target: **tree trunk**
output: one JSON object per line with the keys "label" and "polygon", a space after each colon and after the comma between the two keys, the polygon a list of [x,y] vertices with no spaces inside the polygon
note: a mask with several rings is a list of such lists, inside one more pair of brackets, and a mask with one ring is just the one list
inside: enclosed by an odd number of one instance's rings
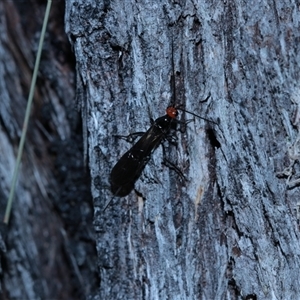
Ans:
{"label": "tree trunk", "polygon": [[[296,299],[300,296],[299,271],[299,138],[299,3],[290,1],[226,2],[166,1],[105,1],[67,0],[66,4],[65,27],[74,51],[77,67],[77,96],[83,122],[78,120],[74,102],[73,57],[63,34],[62,13],[64,9],[62,2],[54,2],[41,65],[30,126],[10,224],[5,242],[0,240],[2,299],[83,299],[87,297],[98,299]],[[0,3],[0,172],[1,212],[5,209],[18,144],[45,5],[33,0],[27,3],[5,0]],[[127,197],[112,196],[109,180],[111,169],[132,144],[115,136],[145,131],[152,126],[151,120],[163,116],[170,103],[214,122],[206,121],[180,111],[177,127],[155,152]],[[92,188],[98,260],[94,252],[91,202],[89,183]],[[82,143],[90,166],[91,182],[83,166]],[[173,63],[175,72],[175,104],[172,85]],[[99,285],[96,272],[98,265],[101,280]]]}
{"label": "tree trunk", "polygon": [[[63,26],[64,2],[53,0],[53,4],[41,61],[34,101],[11,218],[8,226],[1,225],[2,241],[0,238],[1,274],[1,286],[0,299],[32,300],[37,299],[82,299],[96,292],[98,281],[94,235],[92,225],[93,212],[89,177],[83,166],[81,121],[76,110],[74,90],[74,59]],[[0,179],[0,209],[2,221],[11,184],[13,169],[16,163],[16,155],[25,113],[26,102],[46,6],[46,1],[15,1],[5,0],[0,2]],[[7,237],[2,235],[6,230]]]}
{"label": "tree trunk", "polygon": [[[298,184],[291,178],[278,178],[297,172],[293,163],[283,174],[284,169],[299,158],[297,145],[299,119],[293,120],[293,114],[299,103],[299,22],[298,5],[295,1],[225,2],[197,1],[142,1],[68,1],[66,11],[66,31],[73,45],[77,63],[77,74],[82,113],[88,139],[88,155],[91,172],[97,236],[98,263],[101,276],[100,299],[297,299],[300,293],[299,270],[299,231],[296,211],[298,187],[289,190],[287,183]],[[208,122],[196,118],[186,125],[186,131],[177,131],[176,147],[165,141],[166,155],[183,173],[186,178],[183,182],[176,172],[164,165],[162,148],[158,148],[135,184],[135,189],[125,198],[112,197],[109,187],[110,170],[131,145],[115,136],[145,131],[151,126],[150,117],[155,119],[165,114],[165,108],[170,104],[172,92],[170,80],[173,60],[176,74],[176,104],[217,123]],[[186,122],[191,116],[181,113],[179,120]],[[296,154],[290,154],[288,141]],[[210,94],[210,98],[205,102],[201,101]],[[110,201],[107,210],[102,209]],[[172,54],[172,40],[175,48]]]}

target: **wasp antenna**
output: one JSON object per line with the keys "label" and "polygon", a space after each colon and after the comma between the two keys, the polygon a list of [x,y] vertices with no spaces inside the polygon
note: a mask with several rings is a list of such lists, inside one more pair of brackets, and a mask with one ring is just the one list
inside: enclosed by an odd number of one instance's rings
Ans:
{"label": "wasp antenna", "polygon": [[171,52],[171,64],[172,68],[171,83],[172,96],[171,100],[172,102],[170,103],[174,106],[176,102],[176,91],[175,74],[174,57],[174,46],[173,33],[172,35]]}
{"label": "wasp antenna", "polygon": [[190,114],[194,116],[204,120],[208,122],[210,122],[216,125],[218,125],[218,123],[212,120],[205,118],[194,113],[181,108],[177,108],[177,109]]}

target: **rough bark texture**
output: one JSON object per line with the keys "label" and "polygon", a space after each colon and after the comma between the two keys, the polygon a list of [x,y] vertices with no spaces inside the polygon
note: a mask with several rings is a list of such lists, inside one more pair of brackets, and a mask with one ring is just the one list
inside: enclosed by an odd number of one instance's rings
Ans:
{"label": "rough bark texture", "polygon": [[[64,31],[64,2],[54,1],[50,17],[37,84],[31,118],[9,227],[2,226],[2,234],[6,232],[7,236],[3,236],[5,243],[0,241],[1,269],[1,299],[47,299],[82,299],[94,293],[99,285],[97,271],[96,255],[92,223],[93,215],[89,176],[83,166],[81,122],[76,108],[75,95],[74,57]],[[46,5],[46,1],[19,1],[1,0],[0,5],[0,177],[0,211],[2,220],[11,182],[14,165],[25,112],[25,107]]]}
{"label": "rough bark texture", "polygon": [[[92,212],[88,187],[89,179],[82,166],[80,122],[75,111],[72,55],[63,37],[62,14],[63,2],[54,2],[29,131],[13,213],[5,244],[0,241],[2,264],[2,299],[81,299],[88,295],[95,299],[298,299],[300,294],[299,200],[299,111],[300,107],[299,64],[299,3],[295,1],[264,0],[258,2],[242,1],[123,1],[67,0],[65,22],[67,34],[74,50],[77,67],[77,95],[83,119],[83,138],[90,170],[95,219],[97,259],[93,250]],[[33,1],[29,3],[0,1],[0,176],[1,213],[8,194],[36,50],[45,4]],[[113,136],[145,131],[151,124],[150,119],[163,115],[171,100],[172,57],[175,65],[177,105],[218,122],[218,126],[196,118],[185,126],[178,124],[176,145],[165,142],[167,157],[185,174],[185,181],[173,170],[164,165],[162,148],[157,149],[129,196],[122,198],[113,197],[109,189],[109,172],[130,144]],[[184,121],[193,117],[181,113],[180,120]],[[97,282],[96,267],[100,271],[100,283]],[[111,200],[111,204],[103,211],[104,205]]]}
{"label": "rough bark texture", "polygon": [[[89,166],[91,170],[97,237],[98,262],[101,276],[100,299],[297,299],[300,293],[299,270],[300,264],[299,231],[296,212],[299,188],[287,189],[287,183],[295,183],[288,172],[295,173],[296,164],[279,174],[298,158],[299,120],[292,117],[300,104],[299,81],[299,3],[295,1],[159,1],[104,1],[68,0],[66,7],[66,30],[73,45],[77,63],[78,87],[83,118],[87,129]],[[177,147],[166,144],[168,156],[185,174],[186,179],[183,183],[175,172],[163,165],[162,150],[158,148],[135,186],[135,191],[125,198],[113,198],[110,192],[108,179],[111,168],[131,145],[113,136],[146,130],[150,125],[150,116],[156,118],[164,114],[171,98],[170,84],[172,52],[172,38],[174,42],[174,59],[176,75],[177,104],[207,118],[219,121],[219,126],[198,119],[188,124],[185,132],[177,132]],[[110,206],[103,212],[104,204],[112,199]],[[211,97],[204,103],[200,102],[210,93]],[[191,117],[181,115],[181,120]]]}

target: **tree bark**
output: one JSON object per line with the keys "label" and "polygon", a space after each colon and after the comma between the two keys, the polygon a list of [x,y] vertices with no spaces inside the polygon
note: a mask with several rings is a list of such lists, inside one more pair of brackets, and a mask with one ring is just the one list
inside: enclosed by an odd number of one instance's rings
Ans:
{"label": "tree bark", "polygon": [[[95,293],[99,283],[97,272],[94,233],[92,226],[93,213],[89,174],[83,167],[82,134],[80,118],[76,110],[74,76],[74,58],[64,31],[63,22],[64,2],[54,1],[47,30],[29,127],[10,222],[8,226],[1,225],[0,253],[1,259],[1,299],[47,299],[82,299]],[[11,184],[13,169],[16,163],[16,155],[24,118],[26,103],[46,6],[46,1],[15,1],[5,0],[0,2],[0,165],[0,209],[2,221]]]}
{"label": "tree bark", "polygon": [[[63,2],[54,3],[40,71],[31,122],[11,219],[6,239],[0,240],[2,299],[105,299],[297,299],[300,293],[299,274],[299,98],[299,4],[295,1],[226,2],[174,1],[106,1],[66,0],[65,28],[75,54],[77,74],[77,97],[82,117],[81,125],[75,109],[73,58],[63,34],[62,20]],[[0,176],[0,205],[3,213],[9,189],[43,15],[45,6],[32,0],[28,5],[5,0],[0,3]],[[181,112],[177,129],[164,143],[166,156],[185,176],[184,180],[174,169],[166,166],[162,146],[157,149],[129,195],[122,198],[112,196],[109,185],[109,174],[116,161],[133,145],[115,136],[145,131],[151,126],[151,121],[165,114],[166,107],[172,103],[172,61],[176,76],[176,105],[215,122],[208,122]],[[93,240],[91,199],[88,186],[92,187],[97,253],[96,259]],[[84,172],[82,151],[89,165],[91,178]],[[101,282],[97,280],[96,269],[98,265]]]}
{"label": "tree bark", "polygon": [[[280,178],[296,172],[296,164],[288,165],[299,158],[297,144],[299,119],[294,120],[293,115],[299,104],[299,4],[295,1],[223,2],[199,1],[113,1],[66,1],[66,30],[74,49],[77,65],[78,91],[88,142],[88,156],[91,173],[97,236],[98,263],[101,276],[100,299],[296,299],[300,293],[299,275],[299,231],[296,209],[300,189],[292,178]],[[163,150],[158,148],[135,185],[135,189],[125,198],[113,197],[109,189],[109,173],[121,155],[132,146],[116,136],[144,131],[151,126],[150,118],[162,116],[171,99],[172,57],[175,65],[177,105],[219,123],[215,124],[196,119],[187,124],[185,132],[177,131],[177,147],[166,144],[167,157],[184,173],[186,179],[183,183],[174,171],[163,165]],[[297,153],[293,157],[288,150],[288,141]],[[192,117],[181,113],[180,120],[184,121]],[[293,189],[288,189],[287,182],[296,184]],[[104,212],[103,208],[108,201],[112,202]],[[210,95],[207,102],[200,101]],[[172,55],[172,40],[175,49]]]}

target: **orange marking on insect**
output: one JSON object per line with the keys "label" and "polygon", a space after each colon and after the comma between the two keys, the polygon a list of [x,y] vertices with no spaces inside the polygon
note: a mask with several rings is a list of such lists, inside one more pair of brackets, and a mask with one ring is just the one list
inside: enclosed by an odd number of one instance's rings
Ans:
{"label": "orange marking on insect", "polygon": [[166,109],[166,113],[169,117],[174,118],[176,118],[178,116],[178,112],[176,108],[172,106],[170,106]]}

